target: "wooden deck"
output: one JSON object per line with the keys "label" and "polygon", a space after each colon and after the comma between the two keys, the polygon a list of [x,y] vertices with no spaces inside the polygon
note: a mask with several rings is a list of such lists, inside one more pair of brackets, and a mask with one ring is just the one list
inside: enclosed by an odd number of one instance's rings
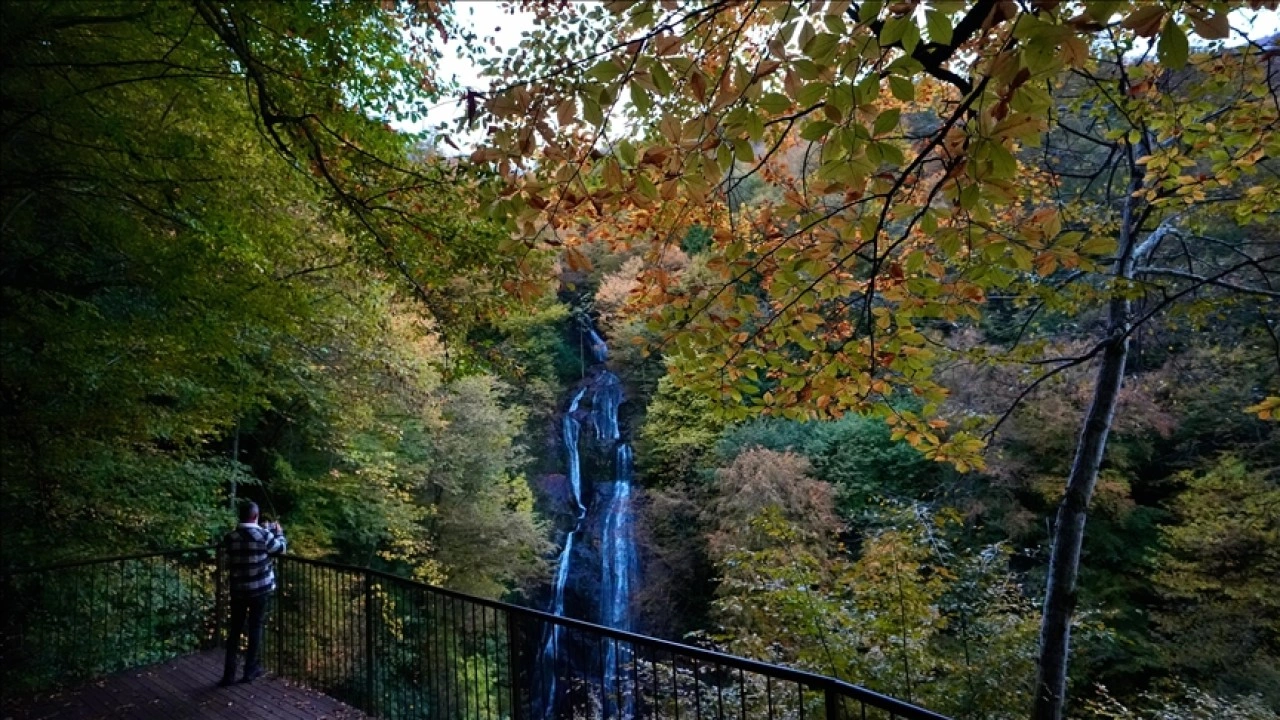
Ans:
{"label": "wooden deck", "polygon": [[183,657],[160,665],[126,671],[100,679],[82,687],[43,696],[3,708],[3,720],[87,720],[92,719],[185,720],[189,719],[212,720],[367,720],[366,715],[332,698],[267,675],[249,683],[222,688],[217,686],[222,667],[222,653],[217,651]]}

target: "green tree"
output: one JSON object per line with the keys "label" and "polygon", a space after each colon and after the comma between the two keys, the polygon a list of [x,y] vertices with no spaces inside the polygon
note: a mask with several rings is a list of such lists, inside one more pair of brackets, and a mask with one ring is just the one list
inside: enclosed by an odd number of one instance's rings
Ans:
{"label": "green tree", "polygon": [[1280,708],[1280,605],[1271,583],[1280,573],[1280,490],[1267,469],[1252,469],[1241,459],[1227,454],[1201,472],[1185,472],[1178,477],[1184,487],[1172,502],[1174,520],[1161,528],[1161,541],[1152,578],[1163,602],[1155,617],[1166,661],[1180,673],[1221,695],[1262,691],[1267,704]]}

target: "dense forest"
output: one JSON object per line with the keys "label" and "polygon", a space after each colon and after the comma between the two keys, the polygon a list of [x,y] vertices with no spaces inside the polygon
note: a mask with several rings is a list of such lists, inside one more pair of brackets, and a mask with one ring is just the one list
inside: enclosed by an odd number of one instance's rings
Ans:
{"label": "dense forest", "polygon": [[[784,2],[701,0],[582,3],[521,0],[479,13],[525,27],[519,43],[501,46],[468,3],[191,0],[5,0],[0,28],[0,414],[4,568],[211,543],[231,526],[236,500],[250,497],[288,528],[292,552],[381,569],[471,594],[547,609],[582,512],[576,474],[579,400],[585,395],[600,439],[600,382],[616,383],[609,419],[634,461],[632,630],[845,679],[958,718],[1275,719],[1280,707],[1280,291],[1280,17],[1275,0]],[[483,71],[486,87],[460,87],[446,69],[462,61]],[[599,476],[612,461],[584,440],[583,474]]]}

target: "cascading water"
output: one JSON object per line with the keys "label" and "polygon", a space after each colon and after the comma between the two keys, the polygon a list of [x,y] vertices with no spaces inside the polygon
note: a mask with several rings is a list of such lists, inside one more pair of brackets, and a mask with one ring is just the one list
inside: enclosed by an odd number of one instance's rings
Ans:
{"label": "cascading water", "polygon": [[605,370],[600,374],[592,401],[592,421],[596,440],[604,444],[615,442],[620,439],[620,431],[618,423],[618,410],[622,400],[621,380],[611,372]]}
{"label": "cascading water", "polygon": [[[632,630],[631,593],[639,570],[634,543],[632,508],[633,453],[630,444],[623,443],[618,418],[619,406],[624,402],[621,380],[602,365],[608,358],[608,346],[594,328],[586,329],[595,363],[589,381],[576,391],[561,422],[569,482],[577,520],[560,553],[549,612],[562,616],[568,608],[595,616],[582,618],[623,630]],[[542,668],[549,679],[543,686],[544,716],[549,720],[566,706],[559,683],[563,672],[579,670],[578,661],[599,665],[594,676],[604,678],[599,705],[606,716],[629,719],[635,716],[635,702],[630,693],[621,693],[620,681],[632,659],[628,649],[611,642],[602,657],[572,646],[573,637],[557,627],[546,634],[541,654]],[[614,469],[612,483],[602,482],[589,503],[584,503],[584,487],[579,448],[581,428],[579,406],[590,387],[590,419],[596,448],[612,452]],[[587,528],[599,528],[600,582],[591,608],[579,608],[580,602],[567,603],[567,595],[574,595],[575,579],[583,575],[572,571],[575,551],[591,558],[590,536],[585,550],[581,550],[583,535]],[[604,512],[598,524],[592,522],[602,507]]]}
{"label": "cascading water", "polygon": [[[562,420],[563,441],[565,449],[569,483],[576,510],[576,525],[567,535],[564,547],[559,557],[553,588],[553,597],[550,612],[563,616],[575,538],[581,530],[587,510],[582,501],[581,470],[579,443],[580,423],[576,416],[580,402],[586,392],[586,387],[577,390]],[[548,670],[549,686],[547,690],[547,707],[549,714],[553,707],[557,686],[559,652],[563,646],[563,627],[555,626],[548,632],[541,655],[542,666]]]}
{"label": "cascading water", "polygon": [[591,343],[591,349],[593,357],[597,363],[602,363],[606,361],[608,357],[608,346],[594,328],[589,328],[588,332]]}
{"label": "cascading water", "polygon": [[564,446],[566,450],[569,480],[574,502],[577,509],[577,518],[582,519],[586,513],[586,508],[582,501],[581,474],[581,466],[578,446],[580,423],[576,416],[579,404],[586,391],[585,386],[575,394],[564,416],[562,424]]}
{"label": "cascading water", "polygon": [[[637,559],[632,534],[631,485],[633,477],[633,459],[630,445],[622,444],[617,447],[615,457],[615,477],[602,539],[601,623],[619,630],[631,630],[630,595],[632,578],[637,574]],[[629,718],[634,716],[634,696],[625,694],[619,703],[619,675],[631,661],[630,652],[615,642],[608,645],[604,662],[604,680],[603,695],[606,706],[606,714]]]}

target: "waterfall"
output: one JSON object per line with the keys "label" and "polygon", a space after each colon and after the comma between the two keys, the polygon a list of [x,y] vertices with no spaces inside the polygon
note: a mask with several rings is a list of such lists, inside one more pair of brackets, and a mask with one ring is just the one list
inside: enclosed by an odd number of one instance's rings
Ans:
{"label": "waterfall", "polygon": [[595,433],[595,439],[605,444],[620,440],[620,432],[618,422],[618,410],[622,400],[621,382],[617,376],[606,369],[600,375],[592,401],[592,422]]}
{"label": "waterfall", "polygon": [[[573,594],[574,602],[566,601],[584,574],[571,572],[575,547],[585,547],[577,561],[579,565],[591,557],[595,528],[599,530],[600,581],[594,603],[596,616],[583,618],[619,629],[632,630],[631,593],[639,568],[634,544],[632,506],[633,455],[631,446],[623,441],[617,414],[624,399],[621,379],[602,365],[608,358],[608,346],[594,328],[587,328],[594,364],[588,381],[575,391],[561,422],[568,477],[576,518],[575,528],[568,533],[558,561],[549,613],[565,615],[567,606],[579,613],[582,591]],[[542,683],[543,718],[552,720],[569,707],[571,691],[559,682],[561,678],[595,667],[589,675],[602,680],[600,703],[605,715],[629,720],[635,716],[634,692],[623,692],[632,655],[629,648],[610,642],[602,658],[593,648],[577,648],[573,634],[566,634],[560,626],[553,626],[544,635],[540,667],[548,679]],[[613,482],[596,482],[590,498],[584,498],[580,448],[581,423],[578,406],[591,388],[590,407],[593,447],[613,453]]]}
{"label": "waterfall", "polygon": [[606,343],[594,328],[589,328],[588,332],[591,344],[591,350],[593,357],[597,363],[602,363],[606,361],[608,357],[608,348]]}
{"label": "waterfall", "polygon": [[[548,700],[546,706],[550,715],[556,694],[560,663],[558,661],[557,651],[563,647],[563,628],[557,625],[552,627],[545,642],[541,655],[541,664],[549,679],[549,685],[546,696]],[[565,590],[569,576],[570,560],[579,526],[569,533],[558,561],[558,567],[555,579],[553,601],[549,611],[556,615],[563,615],[565,607]]]}
{"label": "waterfall", "polygon": [[[616,629],[631,631],[630,595],[632,578],[636,575],[637,561],[632,534],[631,483],[633,476],[633,459],[631,445],[621,444],[616,449],[614,486],[606,517],[602,540],[601,623]],[[619,678],[626,678],[626,669],[632,661],[630,648],[619,648],[618,643],[613,642],[608,644],[604,664],[603,696],[606,716],[612,715],[627,718],[634,717],[634,695],[620,693]],[[622,703],[616,702],[621,694]]]}
{"label": "waterfall", "polygon": [[581,476],[581,469],[578,444],[580,424],[575,415],[578,409],[579,403],[586,391],[585,386],[575,394],[564,416],[562,424],[564,446],[566,450],[569,482],[577,510],[577,516],[580,520],[586,513],[586,508],[582,501]]}

